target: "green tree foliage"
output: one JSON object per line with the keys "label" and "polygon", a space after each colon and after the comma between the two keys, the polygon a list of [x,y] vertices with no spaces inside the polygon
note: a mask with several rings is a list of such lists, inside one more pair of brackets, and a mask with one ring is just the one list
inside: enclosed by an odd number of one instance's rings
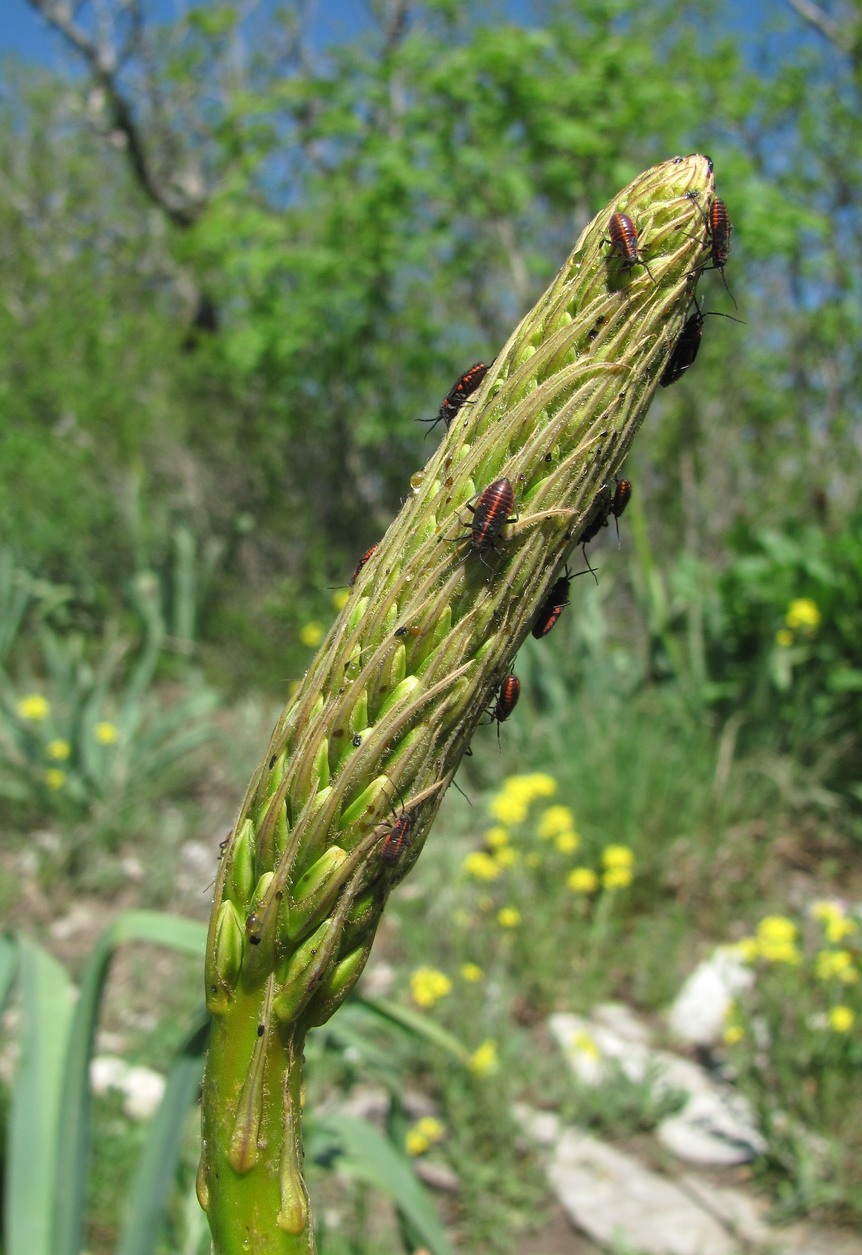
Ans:
{"label": "green tree foliage", "polygon": [[[382,529],[405,486],[405,468],[425,459],[417,417],[432,417],[453,377],[479,356],[491,361],[505,328],[548,279],[549,264],[606,194],[651,160],[694,149],[711,152],[735,228],[727,277],[747,327],[709,318],[697,368],[666,393],[655,452],[636,471],[653,504],[654,543],[721,560],[731,526],[799,515],[836,530],[859,469],[851,434],[857,414],[860,255],[857,18],[822,19],[775,6],[765,26],[740,38],[730,8],[706,14],[685,3],[534,4],[516,24],[482,3],[377,3],[362,34],[323,47],[296,4],[246,20],[229,4],[200,6],[163,25],[147,4],[119,6],[98,26],[88,3],[71,19],[51,0],[32,0],[66,35],[89,74],[49,77],[21,91],[11,70],[0,128],[7,244],[0,305],[7,520],[22,549],[58,566],[73,562],[106,588],[129,561],[168,567],[172,529],[181,521],[224,553],[204,630],[252,651],[282,626],[327,614],[322,588],[345,574]],[[709,308],[732,310],[718,276],[712,276]],[[261,611],[249,640],[249,606]]]}

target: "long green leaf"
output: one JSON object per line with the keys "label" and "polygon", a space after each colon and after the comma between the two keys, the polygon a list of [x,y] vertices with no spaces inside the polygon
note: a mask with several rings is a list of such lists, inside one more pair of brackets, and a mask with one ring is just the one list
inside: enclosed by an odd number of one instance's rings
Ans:
{"label": "long green leaf", "polygon": [[129,1202],[116,1255],[151,1255],[156,1249],[168,1201],[174,1186],[182,1145],[186,1117],[199,1092],[210,1022],[209,1014],[203,1009],[176,1055],[169,1072],[162,1102],[151,1124],[129,1195]]}
{"label": "long green leaf", "polygon": [[124,942],[135,941],[165,946],[202,959],[206,935],[206,927],[197,922],[150,911],[129,911],[117,917],[99,939],[85,967],[71,1030],[63,1095],[64,1109],[59,1132],[59,1162],[76,1167],[70,1179],[62,1174],[57,1178],[54,1205],[55,1246],[50,1255],[79,1255],[83,1237],[90,1138],[90,1098],[89,1069],[101,998],[114,950]]}
{"label": "long green leaf", "polygon": [[79,1166],[73,1161],[60,1159],[57,1135],[64,1074],[64,1065],[73,1011],[73,990],[64,969],[52,956],[29,939],[21,938],[18,943],[21,1016],[19,1061],[13,1089],[8,1134],[7,1169],[5,1185],[5,1255],[56,1255],[51,1232],[51,1202],[54,1179],[62,1165],[64,1178],[77,1173]]}
{"label": "long green leaf", "polygon": [[10,937],[0,934],[0,1013],[3,1009],[13,986],[18,966],[18,948],[16,942]]}
{"label": "long green leaf", "polygon": [[426,1190],[415,1174],[404,1154],[397,1151],[390,1141],[368,1123],[347,1115],[331,1115],[321,1122],[319,1133],[331,1135],[341,1148],[338,1167],[355,1179],[364,1181],[390,1197],[415,1234],[418,1242],[425,1245],[434,1255],[451,1255],[451,1246]]}
{"label": "long green leaf", "polygon": [[351,1000],[351,1004],[362,1008],[377,1017],[389,1023],[396,1025],[412,1034],[444,1050],[465,1064],[469,1062],[469,1051],[459,1039],[427,1017],[410,1009],[384,999],[370,999],[357,996]]}

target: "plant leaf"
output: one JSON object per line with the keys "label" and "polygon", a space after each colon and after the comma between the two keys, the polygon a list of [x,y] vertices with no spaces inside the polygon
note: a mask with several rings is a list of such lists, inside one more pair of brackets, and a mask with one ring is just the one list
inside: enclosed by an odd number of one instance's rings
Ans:
{"label": "plant leaf", "polygon": [[18,941],[20,998],[21,1004],[20,1054],[12,1092],[5,1191],[6,1218],[4,1239],[6,1255],[57,1255],[52,1237],[52,1194],[61,1163],[64,1184],[83,1172],[78,1162],[60,1159],[57,1133],[63,1092],[64,1065],[73,1011],[72,986],[63,968],[49,953],[24,936]]}

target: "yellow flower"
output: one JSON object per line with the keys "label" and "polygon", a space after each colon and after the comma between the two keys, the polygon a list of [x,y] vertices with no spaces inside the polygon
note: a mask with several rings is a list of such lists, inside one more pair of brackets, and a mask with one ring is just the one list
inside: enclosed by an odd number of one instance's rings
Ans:
{"label": "yellow flower", "polygon": [[496,850],[503,846],[507,845],[510,839],[508,831],[501,826],[494,826],[487,831],[485,835],[485,844],[489,849]]}
{"label": "yellow flower", "polygon": [[577,850],[580,844],[580,839],[577,833],[570,830],[557,835],[554,841],[555,848],[561,853],[566,854],[570,854]]}
{"label": "yellow flower", "polygon": [[584,866],[574,868],[568,875],[566,881],[567,887],[575,893],[589,894],[595,892],[599,883],[597,874],[590,868]]}
{"label": "yellow flower", "polygon": [[62,788],[66,779],[66,773],[58,768],[50,768],[44,772],[44,780],[49,789],[58,790]]}
{"label": "yellow flower", "polygon": [[521,798],[505,792],[501,792],[492,799],[489,808],[492,816],[502,824],[513,825],[521,823],[526,818],[528,811],[528,804]]}
{"label": "yellow flower", "polygon": [[745,1038],[745,1031],[741,1024],[735,1022],[731,1022],[726,1025],[723,1030],[722,1037],[725,1044],[729,1046],[736,1045]]}
{"label": "yellow flower", "polygon": [[96,739],[99,744],[106,745],[113,743],[118,739],[118,731],[116,725],[107,721],[101,721],[95,725],[94,733]]}
{"label": "yellow flower", "polygon": [[45,748],[45,752],[47,757],[54,760],[66,760],[70,757],[71,751],[71,747],[68,741],[59,738],[49,741]]}
{"label": "yellow flower", "polygon": [[478,965],[471,962],[466,962],[462,964],[460,971],[462,978],[469,983],[476,983],[484,980],[484,970]]}
{"label": "yellow flower", "polygon": [[602,879],[602,885],[604,889],[609,890],[622,889],[628,887],[632,882],[633,877],[631,869],[623,866],[608,867],[603,874]]}
{"label": "yellow flower", "polygon": [[634,862],[634,855],[632,850],[626,846],[612,843],[603,849],[602,856],[603,865],[608,869],[622,868],[631,870]]}
{"label": "yellow flower", "polygon": [[408,1154],[415,1156],[423,1154],[434,1144],[441,1141],[445,1134],[445,1128],[441,1122],[434,1117],[428,1116],[420,1119],[408,1130],[405,1136],[405,1144]]}
{"label": "yellow flower", "polygon": [[855,983],[859,978],[859,972],[855,967],[852,953],[847,950],[821,950],[815,957],[815,974],[818,979],[825,982],[830,980],[837,979],[845,983]]}
{"label": "yellow flower", "polygon": [[520,911],[513,907],[503,907],[498,911],[497,920],[501,927],[509,929],[517,927],[521,921],[521,916]]}
{"label": "yellow flower", "polygon": [[462,866],[465,873],[479,880],[489,881],[497,878],[501,873],[501,867],[495,858],[484,851],[474,851],[465,858]]}
{"label": "yellow flower", "polygon": [[837,1033],[846,1033],[851,1030],[855,1022],[855,1013],[851,1008],[845,1005],[840,1004],[832,1007],[829,1012],[829,1023],[831,1028]]}
{"label": "yellow flower", "polygon": [[497,851],[495,857],[498,866],[503,869],[516,865],[520,860],[520,852],[511,847],[506,847]]}
{"label": "yellow flower", "polygon": [[775,642],[778,647],[782,649],[787,649],[793,646],[794,640],[793,632],[786,628],[782,628],[777,631],[775,637]]}
{"label": "yellow flower", "polygon": [[435,1002],[449,994],[452,988],[452,982],[448,976],[436,969],[430,968],[419,968],[414,971],[410,978],[411,995],[416,1004],[422,1007],[431,1007]]}
{"label": "yellow flower", "polygon": [[311,621],[301,626],[299,633],[299,637],[302,644],[312,648],[317,647],[322,641],[324,634],[324,628],[318,621]]}
{"label": "yellow flower", "polygon": [[783,916],[774,915],[765,917],[757,925],[756,936],[759,957],[767,962],[797,964],[801,962],[802,957],[796,945],[797,927],[791,920]]}
{"label": "yellow flower", "polygon": [[573,1050],[585,1055],[595,1061],[598,1061],[601,1057],[601,1052],[598,1045],[595,1040],[588,1032],[582,1030],[575,1033],[572,1038],[570,1043]]}
{"label": "yellow flower", "polygon": [[848,917],[843,906],[839,903],[825,900],[819,900],[812,906],[812,914],[822,923],[826,939],[833,944],[838,944],[847,937],[858,931],[858,923],[853,919]]}
{"label": "yellow flower", "polygon": [[574,817],[570,808],[562,805],[556,805],[546,809],[540,817],[537,830],[539,838],[548,839],[574,828]]}
{"label": "yellow flower", "polygon": [[409,1156],[413,1157],[417,1157],[427,1152],[430,1147],[430,1143],[426,1137],[414,1126],[407,1131],[405,1135],[405,1148]]}
{"label": "yellow flower", "polygon": [[790,604],[785,616],[786,626],[792,630],[801,630],[811,632],[816,631],[821,621],[821,614],[816,603],[810,598],[794,599]]}
{"label": "yellow flower", "polygon": [[17,702],[16,709],[18,714],[21,718],[36,722],[44,720],[50,712],[50,705],[45,697],[37,693],[32,693],[22,698]]}
{"label": "yellow flower", "polygon": [[350,593],[348,589],[340,589],[335,591],[332,598],[332,602],[336,610],[339,611],[342,609],[349,599]]}
{"label": "yellow flower", "polygon": [[469,1058],[468,1066],[475,1075],[482,1077],[492,1074],[498,1070],[497,1044],[491,1039],[487,1039]]}

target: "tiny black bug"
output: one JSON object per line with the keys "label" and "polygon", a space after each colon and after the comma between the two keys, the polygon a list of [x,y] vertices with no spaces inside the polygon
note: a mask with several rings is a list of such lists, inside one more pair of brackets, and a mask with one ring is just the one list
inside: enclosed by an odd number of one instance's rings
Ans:
{"label": "tiny black bug", "polygon": [[643,257],[640,255],[637,229],[629,216],[623,213],[618,212],[613,214],[610,220],[608,230],[610,249],[611,255],[615,252],[619,254],[623,268],[630,271],[635,265],[642,265],[655,283],[656,281]]}
{"label": "tiny black bug", "polygon": [[479,361],[475,363],[457,379],[444,398],[436,416],[432,419],[418,420],[431,423],[429,434],[441,420],[444,424],[447,430],[463,404],[480,386],[489,368],[484,362]]}

